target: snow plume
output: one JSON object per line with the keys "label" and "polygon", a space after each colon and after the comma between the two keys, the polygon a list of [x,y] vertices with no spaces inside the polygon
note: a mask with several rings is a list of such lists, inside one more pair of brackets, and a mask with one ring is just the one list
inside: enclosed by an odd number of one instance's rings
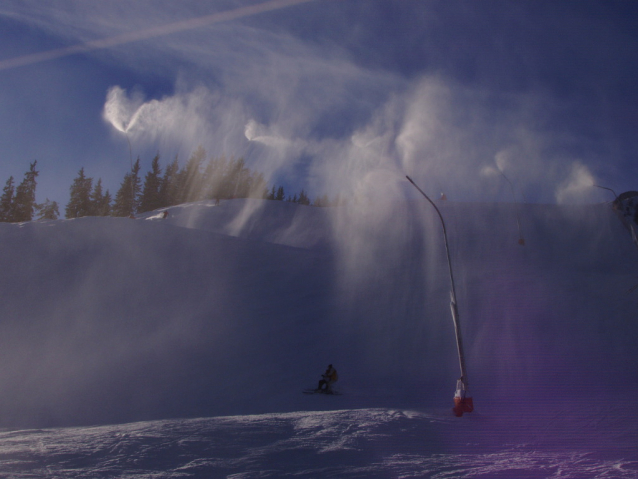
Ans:
{"label": "snow plume", "polygon": [[279,131],[277,125],[270,127],[259,123],[251,118],[246,124],[244,130],[245,137],[248,141],[263,147],[258,153],[260,159],[261,171],[269,178],[277,174],[284,173],[296,163],[308,148],[309,144],[308,140],[297,138],[292,139],[287,137]]}
{"label": "snow plume", "polygon": [[499,169],[495,167],[490,165],[485,165],[480,171],[481,176],[488,178],[492,178],[500,175],[500,173]]}
{"label": "snow plume", "polygon": [[547,172],[551,170],[546,164],[549,160],[542,152],[554,141],[537,128],[534,122],[543,117],[542,106],[543,102],[532,95],[501,98],[496,94],[470,88],[436,77],[425,77],[415,84],[404,95],[401,116],[397,121],[400,125],[395,144],[403,171],[412,175],[427,191],[444,192],[451,200],[488,201],[503,201],[503,192],[493,187],[495,182],[489,178],[495,173],[507,174],[513,181],[533,189],[538,195],[546,196],[550,193],[542,183],[548,181]]}
{"label": "snow plume", "polygon": [[396,145],[401,158],[403,169],[409,172],[417,171],[428,176],[435,175],[440,177],[445,171],[464,157],[459,150],[459,131],[455,126],[452,117],[452,92],[449,87],[434,79],[430,78],[421,81],[405,99],[406,109],[402,112],[403,116],[400,132],[396,138]]}
{"label": "snow plume", "polygon": [[[502,198],[505,194],[509,201],[517,202],[518,201],[526,201],[525,197],[520,189],[509,177],[505,172],[514,169],[515,174],[521,174],[520,169],[512,168],[515,163],[514,158],[524,157],[526,155],[512,146],[501,150],[495,155],[493,165],[487,164],[480,169],[480,176],[485,179],[490,183],[486,183],[486,189],[491,192],[495,198]],[[503,192],[503,188],[507,190],[507,193]]]}
{"label": "snow plume", "polygon": [[512,148],[508,149],[505,149],[498,152],[495,156],[495,163],[499,171],[503,172],[507,169],[512,157]]}
{"label": "snow plume", "polygon": [[578,161],[574,161],[571,166],[571,169],[567,178],[558,187],[555,195],[557,203],[561,204],[563,203],[578,202],[592,198],[595,192],[593,187],[595,183],[594,177],[587,166]]}
{"label": "snow plume", "polygon": [[279,150],[285,150],[291,143],[290,141],[280,137],[268,131],[268,130],[265,126],[258,123],[252,119],[246,124],[244,133],[248,141],[256,141]]}
{"label": "snow plume", "polygon": [[129,97],[126,91],[118,86],[113,86],[108,90],[106,99],[103,110],[103,118],[117,130],[125,134],[133,124],[137,113],[143,102],[143,97],[139,91],[135,92]]}
{"label": "snow plume", "polygon": [[[175,37],[167,51],[177,51],[211,72],[211,81],[197,85],[180,78],[172,95],[143,102],[116,86],[109,91],[104,115],[118,130],[127,132],[139,144],[162,151],[191,150],[200,143],[210,155],[226,154],[244,157],[249,167],[264,173],[268,185],[286,184],[287,193],[304,189],[313,199],[322,194],[348,201],[332,224],[350,283],[369,277],[375,268],[396,267],[394,252],[406,246],[406,242],[431,235],[440,239],[439,227],[429,225],[430,219],[414,220],[415,211],[397,211],[394,200],[416,197],[405,178],[407,173],[435,199],[440,191],[455,201],[512,201],[508,183],[481,175],[487,161],[509,177],[518,189],[536,192],[536,201],[549,201],[562,179],[553,154],[561,139],[542,129],[548,103],[532,93],[513,96],[464,86],[442,76],[428,75],[412,80],[368,70],[355,64],[339,52],[322,50],[287,36],[242,27],[242,35],[231,35],[221,27],[209,40],[218,48],[183,47]],[[230,227],[234,235],[247,228],[259,206],[249,201]],[[406,228],[416,231],[412,238],[399,233]],[[223,74],[217,74],[215,68],[223,65]]]}
{"label": "snow plume", "polygon": [[[238,126],[230,119],[239,113],[231,100],[224,100],[206,87],[182,88],[178,87],[178,91],[171,96],[143,101],[141,93],[135,91],[130,95],[118,85],[109,89],[103,111],[104,118],[119,131],[129,134],[144,145],[153,146],[162,146],[170,151],[177,149],[183,145],[189,148],[194,148],[200,144],[211,147],[217,139],[222,145],[224,139],[229,137],[228,129]],[[222,123],[215,121],[215,115],[221,113],[225,121]]]}

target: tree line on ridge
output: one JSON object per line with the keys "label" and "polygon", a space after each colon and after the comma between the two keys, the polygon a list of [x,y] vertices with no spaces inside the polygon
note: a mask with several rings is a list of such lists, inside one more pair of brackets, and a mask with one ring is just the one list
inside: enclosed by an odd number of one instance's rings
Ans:
{"label": "tree line on ridge", "polygon": [[[243,158],[207,157],[205,150],[200,146],[180,169],[177,158],[162,169],[159,162],[159,154],[153,158],[150,169],[142,179],[140,173],[140,158],[132,165],[132,170],[126,173],[114,198],[108,190],[103,187],[101,178],[96,181],[87,176],[82,166],[70,187],[70,198],[65,208],[65,218],[76,218],[86,216],[105,216],[128,217],[157,209],[195,201],[240,198],[258,198],[294,202],[302,205],[333,206],[341,201],[337,198],[330,200],[325,194],[312,202],[304,190],[287,197],[283,186],[273,186],[269,189],[263,174],[252,170],[247,167]],[[39,173],[36,169],[37,161],[33,161],[21,184],[16,186],[13,176],[7,181],[0,199],[0,222],[18,222],[31,221],[37,214],[37,219],[57,219],[60,214],[58,203],[48,199],[39,205],[35,200],[36,180]]]}

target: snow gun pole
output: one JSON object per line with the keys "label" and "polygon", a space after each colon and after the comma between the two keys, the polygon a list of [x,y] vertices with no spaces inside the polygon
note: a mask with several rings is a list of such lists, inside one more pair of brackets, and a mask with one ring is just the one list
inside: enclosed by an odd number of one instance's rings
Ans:
{"label": "snow gun pole", "polygon": [[129,149],[129,154],[131,173],[131,210],[130,217],[134,219],[134,213],[133,207],[135,200],[135,192],[134,175],[133,171],[132,152],[131,143],[128,135],[125,129],[124,133],[128,143]]}
{"label": "snow gun pole", "polygon": [[461,374],[460,385],[457,384],[457,389],[455,397],[455,406],[453,410],[457,416],[462,416],[463,412],[471,412],[473,409],[472,398],[466,398],[465,395],[468,389],[468,382],[464,357],[464,352],[456,296],[454,279],[446,228],[444,220],[440,211],[436,205],[426,194],[409,176],[405,176],[408,180],[425,198],[435,209],[440,219],[443,229],[447,258],[451,283],[451,302],[450,306],[455,330],[459,360]]}
{"label": "snow gun pole", "polygon": [[[518,242],[521,246],[525,246],[525,241],[523,236],[522,233],[519,215],[517,210],[516,212],[516,217],[519,235],[519,239]],[[500,168],[497,168],[498,170],[508,183],[510,187],[513,198],[514,203],[516,209],[516,199],[513,185],[509,179]]]}
{"label": "snow gun pole", "polygon": [[615,197],[616,200],[618,198],[618,196],[613,189],[606,187],[594,184],[593,186],[599,188],[607,190],[611,192]]}

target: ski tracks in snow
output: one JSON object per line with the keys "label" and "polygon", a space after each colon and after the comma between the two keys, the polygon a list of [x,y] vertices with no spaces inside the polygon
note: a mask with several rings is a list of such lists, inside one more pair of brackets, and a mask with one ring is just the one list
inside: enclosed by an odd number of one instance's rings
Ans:
{"label": "ski tracks in snow", "polygon": [[[125,425],[0,432],[0,477],[111,478],[207,478],[224,477],[239,479],[276,477],[403,478],[418,477],[442,479],[455,478],[638,478],[638,462],[635,457],[628,459],[611,458],[607,455],[585,450],[556,449],[530,444],[493,443],[486,445],[476,434],[476,429],[441,411],[427,413],[387,409],[360,409],[352,410],[289,413],[143,422]],[[484,422],[477,416],[476,426]]]}

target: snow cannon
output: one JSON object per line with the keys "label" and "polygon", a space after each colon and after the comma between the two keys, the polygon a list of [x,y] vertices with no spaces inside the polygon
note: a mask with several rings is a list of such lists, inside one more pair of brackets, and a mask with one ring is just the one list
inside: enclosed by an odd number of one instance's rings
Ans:
{"label": "snow cannon", "polygon": [[[427,195],[424,191],[419,188],[409,176],[405,176],[408,180],[436,210],[442,225],[446,252],[449,269],[451,290],[450,291],[450,307],[455,330],[461,376],[457,382],[457,386],[454,401],[454,406],[453,411],[457,417],[462,416],[464,412],[472,412],[474,408],[472,398],[467,396],[467,378],[465,365],[463,344],[456,297],[452,265],[446,227],[443,217],[439,209],[436,205]],[[519,234],[520,232],[520,223],[519,225]]]}
{"label": "snow cannon", "polygon": [[466,397],[467,388],[465,383],[461,377],[457,382],[457,386],[454,398],[454,404],[453,411],[456,417],[462,417],[463,413],[467,412],[468,414],[474,410],[473,405],[473,401],[472,397]]}

